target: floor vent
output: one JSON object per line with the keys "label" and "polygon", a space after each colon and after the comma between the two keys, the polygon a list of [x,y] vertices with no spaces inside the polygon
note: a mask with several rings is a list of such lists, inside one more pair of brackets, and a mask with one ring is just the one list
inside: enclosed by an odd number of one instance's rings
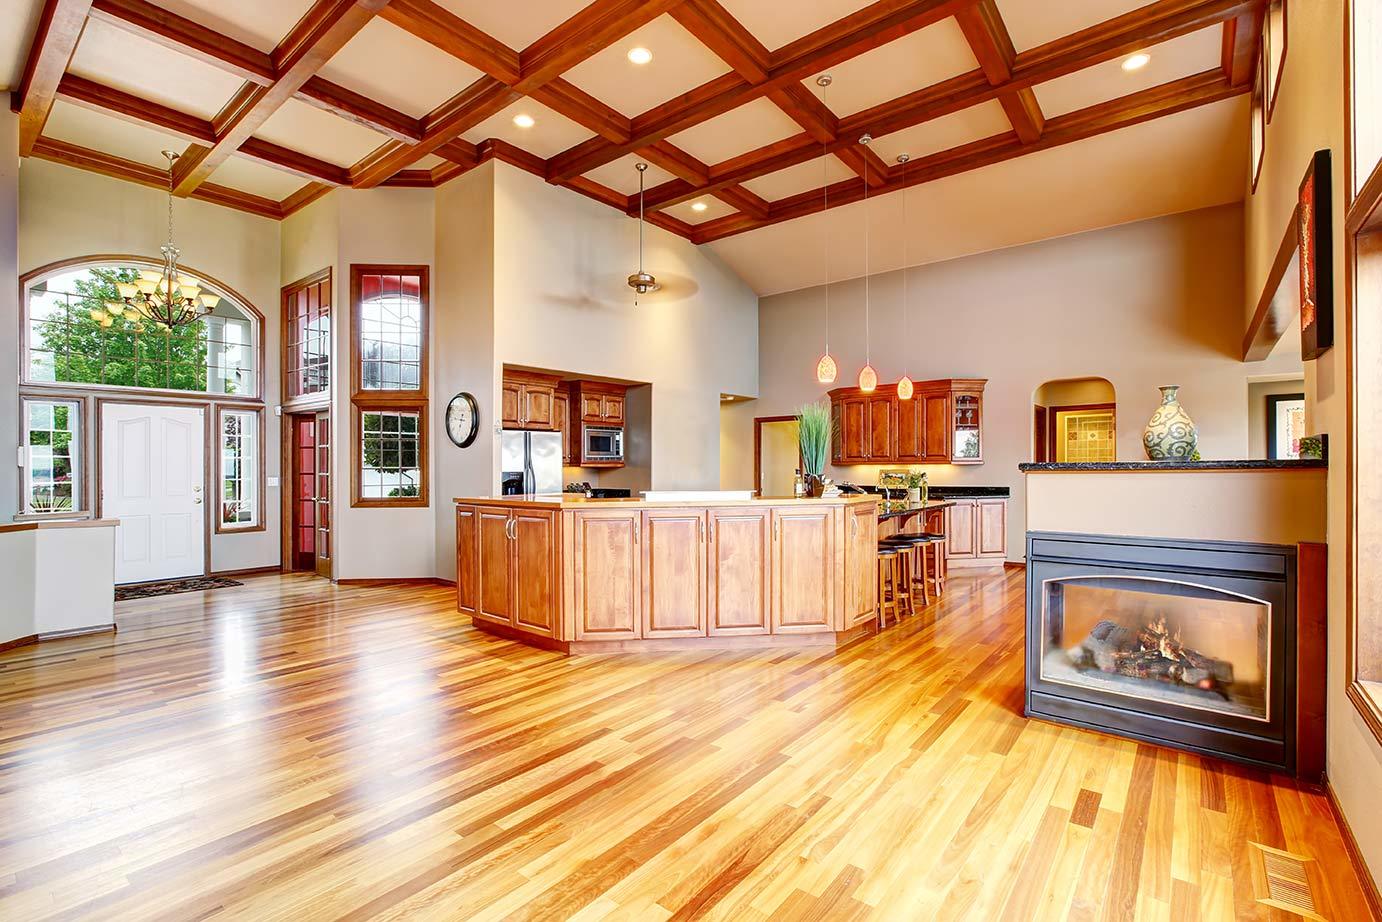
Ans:
{"label": "floor vent", "polygon": [[1308,919],[1326,922],[1316,911],[1316,904],[1312,894],[1310,865],[1314,860],[1256,843],[1251,843],[1256,902],[1298,915]]}

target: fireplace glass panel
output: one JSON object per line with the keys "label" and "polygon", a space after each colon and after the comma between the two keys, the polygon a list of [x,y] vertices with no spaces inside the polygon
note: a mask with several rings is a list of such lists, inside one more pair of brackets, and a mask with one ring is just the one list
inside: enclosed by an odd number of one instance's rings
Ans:
{"label": "fireplace glass panel", "polygon": [[1256,599],[1185,582],[1135,577],[1082,577],[1047,581],[1044,585],[1044,630],[1041,670],[1043,680],[1147,700],[1260,720],[1269,720],[1267,678],[1270,674],[1270,604]]}

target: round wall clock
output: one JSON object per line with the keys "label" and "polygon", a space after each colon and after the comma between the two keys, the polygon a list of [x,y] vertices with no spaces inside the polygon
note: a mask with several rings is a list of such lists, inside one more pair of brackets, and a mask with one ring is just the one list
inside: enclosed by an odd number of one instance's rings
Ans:
{"label": "round wall clock", "polygon": [[478,405],[473,395],[467,392],[461,392],[451,399],[447,407],[445,418],[446,433],[453,443],[462,448],[469,447],[475,439],[478,431]]}

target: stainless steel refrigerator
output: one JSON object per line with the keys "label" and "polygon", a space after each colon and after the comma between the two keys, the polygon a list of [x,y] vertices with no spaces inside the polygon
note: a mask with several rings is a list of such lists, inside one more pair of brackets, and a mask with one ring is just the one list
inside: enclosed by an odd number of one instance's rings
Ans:
{"label": "stainless steel refrigerator", "polygon": [[562,489],[562,435],[558,432],[503,430],[501,440],[501,487],[504,494],[560,493]]}

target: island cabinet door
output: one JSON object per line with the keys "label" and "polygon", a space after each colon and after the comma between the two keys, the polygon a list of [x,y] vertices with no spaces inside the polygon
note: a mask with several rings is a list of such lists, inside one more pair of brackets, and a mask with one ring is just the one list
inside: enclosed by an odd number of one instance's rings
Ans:
{"label": "island cabinet door", "polygon": [[978,536],[976,524],[976,514],[977,504],[975,500],[955,500],[953,505],[947,511],[947,555],[951,560],[975,558],[978,550]]}
{"label": "island cabinet door", "polygon": [[479,562],[477,571],[478,601],[477,616],[506,624],[513,624],[513,558],[510,535],[511,515],[508,509],[488,508],[480,507],[478,514],[478,530]]}
{"label": "island cabinet door", "polygon": [[478,605],[479,539],[477,507],[472,506],[456,506],[456,583],[458,612],[475,615]]}
{"label": "island cabinet door", "polygon": [[557,514],[553,512],[519,508],[514,511],[510,531],[513,548],[514,625],[528,632],[556,638],[560,622],[560,592]]}
{"label": "island cabinet door", "polygon": [[877,508],[874,504],[861,504],[845,508],[845,541],[846,545],[844,573],[845,585],[845,607],[843,628],[847,629],[875,618],[877,584],[876,571],[878,531]]}
{"label": "island cabinet door", "polygon": [[699,510],[660,509],[646,511],[643,516],[642,551],[643,584],[642,633],[643,638],[706,636],[706,568],[705,513]]}
{"label": "island cabinet door", "polygon": [[840,565],[835,553],[836,510],[832,507],[778,507],[772,511],[773,526],[771,594],[772,633],[809,633],[833,630],[835,600],[835,575]]}
{"label": "island cabinet door", "polygon": [[770,508],[757,509],[712,509],[708,512],[709,542],[707,569],[708,633],[712,635],[767,634],[770,630],[770,606],[769,602],[771,525]]}
{"label": "island cabinet door", "polygon": [[574,515],[573,562],[574,592],[572,598],[576,641],[635,639],[640,636],[642,591],[640,542],[642,521],[641,511],[635,510],[620,511],[579,512]]}
{"label": "island cabinet door", "polygon": [[976,519],[978,527],[977,551],[980,556],[993,558],[998,557],[1006,557],[1006,521],[1007,499],[980,499],[976,505]]}

